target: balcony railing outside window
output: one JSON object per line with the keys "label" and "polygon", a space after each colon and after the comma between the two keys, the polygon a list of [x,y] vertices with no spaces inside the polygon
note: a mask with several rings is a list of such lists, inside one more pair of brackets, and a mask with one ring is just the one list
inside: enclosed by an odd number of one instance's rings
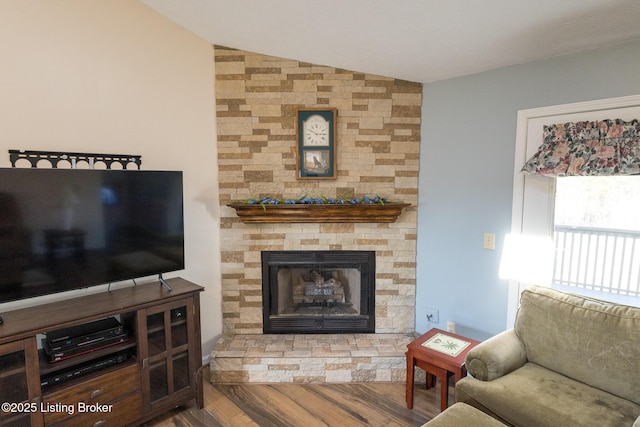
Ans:
{"label": "balcony railing outside window", "polygon": [[555,257],[553,279],[554,284],[594,291],[633,297],[640,297],[640,232],[598,228],[563,226],[556,225],[554,238],[555,246]]}

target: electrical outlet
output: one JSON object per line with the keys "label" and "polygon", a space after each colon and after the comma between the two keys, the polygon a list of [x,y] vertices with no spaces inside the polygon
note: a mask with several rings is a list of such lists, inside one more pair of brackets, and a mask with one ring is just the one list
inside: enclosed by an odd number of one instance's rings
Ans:
{"label": "electrical outlet", "polygon": [[456,323],[452,321],[447,321],[447,331],[451,333],[456,333]]}
{"label": "electrical outlet", "polygon": [[426,311],[426,316],[429,322],[432,323],[439,323],[439,312],[437,309],[429,308],[428,308],[424,311]]}

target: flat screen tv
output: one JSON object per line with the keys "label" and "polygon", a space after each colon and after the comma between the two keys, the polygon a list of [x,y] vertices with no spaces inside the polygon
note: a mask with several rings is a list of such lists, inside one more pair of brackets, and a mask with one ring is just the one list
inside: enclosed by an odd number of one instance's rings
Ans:
{"label": "flat screen tv", "polygon": [[0,168],[0,303],[180,270],[184,268],[183,180],[180,171],[100,170],[16,168]]}

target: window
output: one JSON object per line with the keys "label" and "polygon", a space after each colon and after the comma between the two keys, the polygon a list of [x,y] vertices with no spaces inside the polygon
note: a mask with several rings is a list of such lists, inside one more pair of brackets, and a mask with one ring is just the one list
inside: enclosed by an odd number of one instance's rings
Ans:
{"label": "window", "polygon": [[[615,117],[624,120],[632,120],[640,117],[640,95],[629,96],[528,109],[518,111],[514,162],[512,216],[511,234],[547,236],[553,235],[555,182],[561,179],[574,179],[575,177],[560,178],[556,179],[533,175],[524,175],[520,172],[523,164],[537,152],[543,140],[543,127],[547,124],[573,122],[584,120],[597,120],[607,117]],[[508,291],[508,303],[506,327],[513,327],[519,305],[520,293],[526,286],[514,281],[510,281]],[[640,297],[620,297],[609,292],[598,292],[598,298],[607,299],[617,299],[624,298],[633,300],[624,303],[640,306]],[[583,294],[591,292],[569,285],[568,290]]]}
{"label": "window", "polygon": [[640,214],[640,176],[609,176],[607,177],[565,177],[556,179],[556,188],[554,218],[554,239],[556,251],[553,280],[554,286],[571,290],[591,291],[605,294],[596,295],[601,298],[622,300],[635,299],[640,303]]}

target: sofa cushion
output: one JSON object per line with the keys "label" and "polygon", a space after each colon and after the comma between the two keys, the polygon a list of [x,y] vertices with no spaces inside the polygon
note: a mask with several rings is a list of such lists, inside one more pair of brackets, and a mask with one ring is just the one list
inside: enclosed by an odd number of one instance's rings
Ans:
{"label": "sofa cushion", "polygon": [[547,288],[536,287],[523,291],[514,329],[519,338],[524,342],[527,360],[584,383],[640,404],[640,318],[640,309],[556,291]]}
{"label": "sofa cushion", "polygon": [[596,426],[600,427],[615,426],[631,426],[640,413],[640,405],[618,397],[568,378],[532,363],[527,364],[505,376],[491,381],[481,381],[471,377],[462,378],[456,385],[456,402],[463,402],[489,413],[510,425],[545,427],[573,427]]}

